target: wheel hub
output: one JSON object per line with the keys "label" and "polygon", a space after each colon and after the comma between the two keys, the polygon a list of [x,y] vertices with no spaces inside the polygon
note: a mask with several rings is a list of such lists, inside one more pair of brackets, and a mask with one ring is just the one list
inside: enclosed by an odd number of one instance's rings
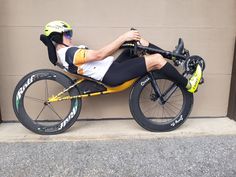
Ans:
{"label": "wheel hub", "polygon": [[157,101],[158,97],[157,98],[156,94],[150,94],[150,100],[154,102],[155,101]]}

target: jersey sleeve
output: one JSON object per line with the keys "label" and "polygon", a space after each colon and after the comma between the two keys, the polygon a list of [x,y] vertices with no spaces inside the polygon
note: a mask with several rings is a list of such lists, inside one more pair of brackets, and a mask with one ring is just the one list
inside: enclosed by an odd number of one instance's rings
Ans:
{"label": "jersey sleeve", "polygon": [[78,49],[75,53],[73,59],[73,64],[79,66],[77,65],[81,65],[85,63],[86,63],[86,59],[87,51],[86,49]]}
{"label": "jersey sleeve", "polygon": [[69,72],[73,73],[75,74],[79,72],[80,73],[81,68],[80,66],[86,62],[86,56],[87,50],[85,49],[81,49],[77,47],[71,47],[69,48],[68,48],[65,54],[65,60],[68,64],[68,68]]}

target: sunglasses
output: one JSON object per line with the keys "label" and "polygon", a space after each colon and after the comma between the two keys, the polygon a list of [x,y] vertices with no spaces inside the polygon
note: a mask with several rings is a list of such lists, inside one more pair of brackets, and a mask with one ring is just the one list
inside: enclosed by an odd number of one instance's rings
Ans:
{"label": "sunglasses", "polygon": [[68,30],[70,31],[67,31],[63,33],[66,38],[71,39],[73,35],[73,31],[72,30]]}

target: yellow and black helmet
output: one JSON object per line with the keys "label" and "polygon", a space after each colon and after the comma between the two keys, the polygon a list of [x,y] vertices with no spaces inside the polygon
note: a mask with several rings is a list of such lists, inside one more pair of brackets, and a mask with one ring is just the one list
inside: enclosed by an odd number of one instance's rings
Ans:
{"label": "yellow and black helmet", "polygon": [[64,33],[70,36],[71,38],[72,36],[72,27],[67,23],[63,21],[51,21],[53,22],[49,22],[44,28],[44,35],[45,35],[55,42],[58,43],[62,43],[62,37],[63,33]]}

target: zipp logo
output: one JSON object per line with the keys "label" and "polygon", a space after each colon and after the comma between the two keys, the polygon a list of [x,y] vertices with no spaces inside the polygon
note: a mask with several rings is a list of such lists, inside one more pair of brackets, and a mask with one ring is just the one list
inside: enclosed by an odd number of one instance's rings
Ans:
{"label": "zipp logo", "polygon": [[141,82],[141,86],[143,86],[151,79],[148,77],[143,81]]}

